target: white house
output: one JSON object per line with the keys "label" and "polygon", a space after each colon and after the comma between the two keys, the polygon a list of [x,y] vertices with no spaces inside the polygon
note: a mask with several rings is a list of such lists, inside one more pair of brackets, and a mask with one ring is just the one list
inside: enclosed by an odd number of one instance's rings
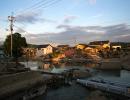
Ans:
{"label": "white house", "polygon": [[53,53],[53,48],[50,44],[46,44],[44,45],[38,45],[36,51],[36,55],[37,57],[42,56]]}
{"label": "white house", "polygon": [[117,49],[117,48],[121,49],[121,44],[117,42],[111,42],[111,48],[113,49]]}

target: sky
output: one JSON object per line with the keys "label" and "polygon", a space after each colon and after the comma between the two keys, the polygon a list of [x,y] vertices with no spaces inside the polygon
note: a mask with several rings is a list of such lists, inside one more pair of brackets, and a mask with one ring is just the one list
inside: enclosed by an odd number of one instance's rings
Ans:
{"label": "sky", "polygon": [[130,0],[1,0],[0,3],[0,36],[0,41],[4,41],[4,40],[8,34],[10,34],[9,30],[9,25],[8,16],[12,15],[15,17],[14,28],[14,32],[19,32],[22,36],[26,37],[28,43],[39,44],[45,44],[49,43],[54,44],[68,44],[87,43],[91,41],[106,40],[121,42],[130,42],[130,15],[129,11],[130,7]]}

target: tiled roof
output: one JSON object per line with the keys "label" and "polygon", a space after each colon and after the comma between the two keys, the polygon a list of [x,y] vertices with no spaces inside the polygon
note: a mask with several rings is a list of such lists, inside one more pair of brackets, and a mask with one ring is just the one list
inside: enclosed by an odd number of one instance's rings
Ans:
{"label": "tiled roof", "polygon": [[89,46],[87,44],[77,44],[80,45]]}
{"label": "tiled roof", "polygon": [[98,41],[90,42],[90,45],[100,45],[109,43],[108,39],[107,41]]}
{"label": "tiled roof", "polygon": [[49,46],[49,45],[52,46],[49,44],[46,44],[42,45],[37,45],[37,48],[45,48]]}
{"label": "tiled roof", "polygon": [[69,45],[59,45],[56,47],[69,47]]}
{"label": "tiled roof", "polygon": [[122,45],[118,42],[111,42],[110,45],[113,46],[118,45]]}

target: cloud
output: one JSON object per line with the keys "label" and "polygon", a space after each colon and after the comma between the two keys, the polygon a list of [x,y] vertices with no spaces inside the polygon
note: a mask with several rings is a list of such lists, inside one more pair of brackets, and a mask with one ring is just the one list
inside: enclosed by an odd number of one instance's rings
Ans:
{"label": "cloud", "polygon": [[27,32],[24,30],[24,27],[22,28],[14,26],[16,27],[15,32],[23,33]]}
{"label": "cloud", "polygon": [[59,29],[63,28],[64,30],[61,31],[56,33],[57,32],[53,33],[49,33],[33,34],[26,34],[27,39],[28,37],[28,42],[33,43],[33,42],[39,44],[49,43],[64,44],[68,44],[72,45],[76,43],[74,42],[77,41],[77,43],[87,43],[91,41],[100,40],[104,40],[117,41],[130,42],[130,29],[129,25],[125,24],[117,24],[119,25],[102,26],[79,26],[65,25],[61,25],[57,26],[57,29]]}
{"label": "cloud", "polygon": [[39,12],[26,12],[28,13],[24,13],[20,15],[17,15],[16,17],[16,21],[20,23],[21,22],[32,24],[36,23],[37,22],[48,22],[55,23],[55,21],[48,19],[42,18],[39,16],[43,15]]}
{"label": "cloud", "polygon": [[17,15],[16,17],[16,21],[19,22],[32,23],[30,24],[37,22],[39,20],[38,17],[40,14],[35,12],[27,12],[29,13],[24,13],[20,15]]}
{"label": "cloud", "polygon": [[105,32],[106,31],[99,26],[76,26],[64,25],[60,25],[56,27],[59,29],[64,28],[64,29],[70,31],[68,30],[73,31],[80,31],[90,34],[88,33],[99,34],[104,34]]}
{"label": "cloud", "polygon": [[64,23],[70,23],[71,22],[79,16],[69,15],[68,15],[64,17],[63,22]]}
{"label": "cloud", "polygon": [[130,34],[130,29],[129,25],[125,24],[117,24],[119,25],[115,25],[103,27],[104,29],[105,31],[106,29],[106,33],[103,37],[105,38],[103,39],[107,38],[112,41],[122,41],[127,42],[125,41],[130,42],[130,39],[128,36],[129,39],[125,40],[124,36],[125,37],[129,35],[127,34]]}
{"label": "cloud", "polygon": [[126,35],[122,35],[114,36],[114,37],[116,41],[126,42],[130,42],[130,34],[124,34]]}

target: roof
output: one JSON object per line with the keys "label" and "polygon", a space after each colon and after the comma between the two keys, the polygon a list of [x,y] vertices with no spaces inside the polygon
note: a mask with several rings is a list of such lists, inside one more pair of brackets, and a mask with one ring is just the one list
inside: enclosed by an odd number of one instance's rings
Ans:
{"label": "roof", "polygon": [[88,44],[84,44],[82,43],[77,45],[85,45],[86,46]]}
{"label": "roof", "polygon": [[69,47],[69,45],[59,45],[56,47]]}
{"label": "roof", "polygon": [[92,47],[87,47],[84,49],[92,49]]}
{"label": "roof", "polygon": [[96,46],[91,45],[87,46],[91,48],[96,48]]}
{"label": "roof", "polygon": [[42,45],[37,45],[37,48],[45,48],[49,46],[50,45],[52,47],[50,44],[46,44]]}
{"label": "roof", "polygon": [[109,42],[109,40],[105,40],[107,41],[98,41],[90,42],[90,45],[97,45],[108,44]]}
{"label": "roof", "polygon": [[111,45],[112,46],[116,46],[119,45],[117,46],[121,45],[120,46],[122,45],[118,42],[111,42],[110,46]]}
{"label": "roof", "polygon": [[78,44],[75,46],[81,45],[87,47],[89,45],[85,44],[81,43],[82,44]]}

